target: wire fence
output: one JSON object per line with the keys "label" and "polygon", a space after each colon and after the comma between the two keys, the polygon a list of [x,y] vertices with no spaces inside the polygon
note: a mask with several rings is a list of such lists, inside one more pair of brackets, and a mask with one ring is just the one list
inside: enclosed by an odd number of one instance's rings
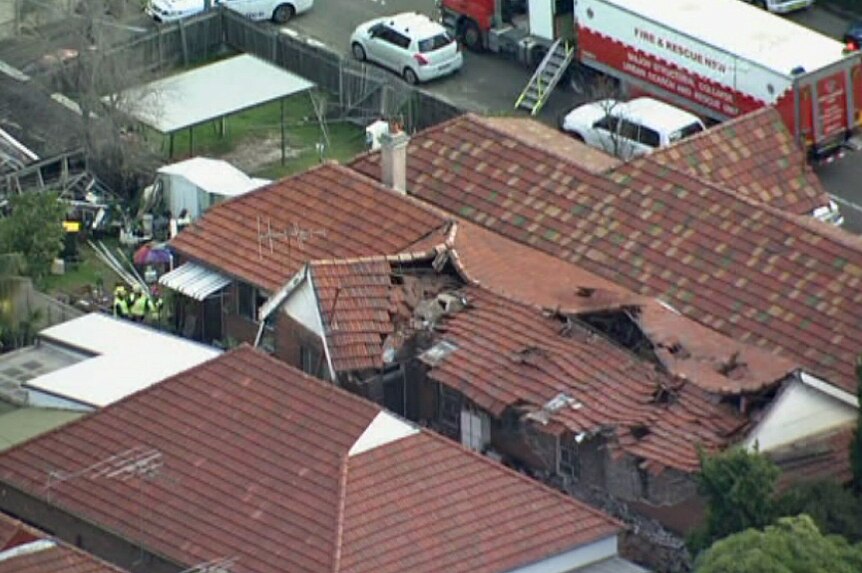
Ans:
{"label": "wire fence", "polygon": [[[319,90],[328,94],[327,116],[364,125],[377,118],[398,118],[408,130],[413,131],[425,128],[460,114],[460,109],[374,66],[359,62],[334,51],[321,44],[285,33],[265,23],[254,22],[228,10],[213,10],[172,24],[162,25],[152,31],[137,36],[105,51],[103,57],[107,69],[124,69],[123,77],[130,81],[164,74],[174,69],[200,64],[229,53],[250,53],[314,82]],[[69,66],[79,65],[73,60],[60,66],[40,71],[34,77],[54,89],[62,89],[64,79],[74,75],[69,73]],[[15,0],[26,3],[32,0]]]}

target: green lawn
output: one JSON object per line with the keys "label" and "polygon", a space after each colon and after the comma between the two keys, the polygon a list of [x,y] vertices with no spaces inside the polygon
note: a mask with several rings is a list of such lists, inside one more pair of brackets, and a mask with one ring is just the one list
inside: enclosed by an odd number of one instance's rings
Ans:
{"label": "green lawn", "polygon": [[[68,267],[63,275],[48,275],[41,280],[40,290],[50,294],[62,293],[75,294],[83,287],[87,285],[95,286],[101,282],[106,291],[111,291],[115,283],[121,280],[109,267],[102,262],[91,248],[85,243],[79,243],[79,251],[82,261],[75,266]],[[103,243],[119,258],[115,251],[119,241],[115,238],[103,239]],[[127,254],[131,257],[131,253]]]}
{"label": "green lawn", "polygon": [[[254,176],[275,179],[302,171],[320,162],[321,156],[318,147],[325,139],[309,95],[303,94],[284,99],[286,161],[282,166],[279,147],[281,139],[281,102],[274,102],[229,116],[223,121],[216,121],[197,126],[190,131],[184,130],[174,135],[174,162],[193,155],[202,155],[224,158]],[[323,150],[323,158],[347,161],[365,149],[365,134],[362,128],[347,122],[326,122],[330,145]],[[168,162],[170,148],[170,137],[149,133],[146,139],[160,142],[160,151]],[[190,148],[190,136],[194,144]]]}

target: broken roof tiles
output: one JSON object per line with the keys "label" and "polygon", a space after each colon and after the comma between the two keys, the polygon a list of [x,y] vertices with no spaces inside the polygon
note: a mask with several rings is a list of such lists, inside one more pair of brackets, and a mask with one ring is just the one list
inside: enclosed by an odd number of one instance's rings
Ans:
{"label": "broken roof tiles", "polygon": [[[569,332],[561,335],[565,322],[544,315],[536,309],[510,300],[481,288],[473,287],[465,291],[469,303],[467,308],[446,318],[442,338],[458,348],[429,371],[431,378],[462,393],[477,405],[498,417],[511,408],[525,415],[532,414],[547,431],[556,434],[566,430],[589,435],[613,428],[615,438],[612,447],[645,460],[646,466],[657,473],[667,467],[689,472],[696,471],[699,466],[697,446],[711,451],[725,447],[748,426],[747,418],[710,396],[703,390],[658,372],[649,364],[582,326],[573,325]],[[563,406],[552,409],[555,397]],[[648,428],[646,434],[639,432],[639,428]],[[567,399],[560,401],[561,392]]]}
{"label": "broken roof tiles", "polygon": [[[661,298],[683,314],[731,338],[791,357],[811,373],[853,392],[856,386],[855,365],[862,328],[862,240],[817,222],[787,214],[645,158],[626,165],[625,173],[613,179],[595,175],[496,130],[469,114],[414,135],[408,147],[408,188],[410,193],[454,214],[574,264],[639,294]],[[352,167],[373,176],[378,170],[379,154],[358,157]]]}
{"label": "broken roof tiles", "polygon": [[447,219],[434,208],[392,191],[350,169],[329,163],[274,183],[213,207],[200,219],[177,236],[171,244],[181,255],[269,291],[275,291],[309,260],[393,254],[423,249],[444,241]]}
{"label": "broken roof tiles", "polygon": [[[518,301],[573,316],[586,316],[592,313],[620,312],[628,314],[650,341],[656,358],[670,373],[711,392],[722,394],[735,394],[760,390],[777,384],[798,369],[797,363],[764,350],[729,339],[721,334],[675,312],[656,300],[635,294],[576,266],[530,247],[515,242],[472,223],[459,221],[454,244],[457,257],[465,275],[492,291],[511,297]],[[525,277],[543,277],[537,280],[525,280]]]}
{"label": "broken roof tiles", "polygon": [[827,204],[829,197],[775,109],[768,106],[730,121],[712,127],[707,131],[682,140],[670,147],[657,150],[648,156],[649,160],[723,186],[729,190],[791,213],[808,216],[817,208]]}
{"label": "broken roof tiles", "polygon": [[[597,511],[431,433],[415,428],[357,397],[308,376],[248,347],[240,347],[106,408],[0,455],[0,480],[59,507],[184,566],[230,555],[237,557],[234,573],[331,572],[378,573],[450,571],[457,573],[500,573],[618,534],[619,524]],[[116,460],[116,453],[138,451],[159,452],[158,470],[141,486],[135,459],[105,472],[105,460]],[[46,487],[46,467],[74,476]],[[124,479],[111,479],[121,469]]]}

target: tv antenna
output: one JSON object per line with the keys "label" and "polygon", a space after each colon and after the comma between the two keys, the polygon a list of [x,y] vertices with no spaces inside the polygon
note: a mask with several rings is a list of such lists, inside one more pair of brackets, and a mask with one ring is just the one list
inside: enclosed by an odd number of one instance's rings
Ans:
{"label": "tv antenna", "polygon": [[265,228],[259,215],[257,220],[259,251],[259,258],[263,259],[263,250],[265,242],[268,246],[271,255],[274,251],[274,240],[284,240],[288,247],[288,259],[290,259],[290,252],[291,240],[295,239],[299,246],[302,247],[304,243],[316,236],[321,237],[326,237],[326,229],[307,229],[303,228],[295,221],[290,225],[279,231],[272,228],[271,221],[267,216]]}
{"label": "tv antenna", "polygon": [[235,556],[231,557],[218,558],[208,561],[199,563],[181,571],[178,573],[231,573],[232,568],[238,559],[238,557]]}
{"label": "tv antenna", "polygon": [[73,472],[58,470],[49,470],[46,487],[48,500],[50,501],[52,489],[62,483],[80,478],[95,480],[102,479],[127,482],[137,477],[138,497],[140,501],[140,557],[137,562],[143,561],[144,553],[144,527],[145,523],[144,512],[146,508],[144,498],[144,487],[147,482],[153,481],[161,475],[164,465],[164,460],[161,451],[144,445],[139,445],[109,456],[90,465]]}

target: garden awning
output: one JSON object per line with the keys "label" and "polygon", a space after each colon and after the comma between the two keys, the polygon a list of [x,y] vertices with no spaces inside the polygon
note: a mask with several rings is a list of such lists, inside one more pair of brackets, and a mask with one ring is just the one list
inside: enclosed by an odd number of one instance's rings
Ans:
{"label": "garden awning", "polygon": [[202,301],[231,283],[231,279],[217,272],[200,265],[191,262],[187,262],[175,269],[161,276],[159,280],[159,284],[196,300]]}
{"label": "garden awning", "polygon": [[251,55],[243,54],[200,67],[130,89],[120,95],[119,108],[141,122],[165,134],[169,134],[305,91],[315,87],[313,83],[284,69]]}

